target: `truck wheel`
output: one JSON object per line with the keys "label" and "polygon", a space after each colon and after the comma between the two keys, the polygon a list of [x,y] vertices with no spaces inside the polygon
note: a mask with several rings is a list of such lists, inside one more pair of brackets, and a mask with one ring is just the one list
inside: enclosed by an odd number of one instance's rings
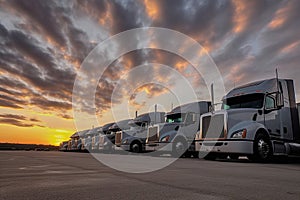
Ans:
{"label": "truck wheel", "polygon": [[192,154],[190,151],[186,151],[183,156],[186,158],[191,158]]}
{"label": "truck wheel", "polygon": [[130,151],[134,153],[141,153],[142,151],[142,146],[140,142],[135,142],[133,143],[132,143],[130,147]]}
{"label": "truck wheel", "polygon": [[216,160],[217,156],[216,154],[212,153],[208,153],[207,155],[203,157],[205,160],[212,160],[210,161]]}
{"label": "truck wheel", "polygon": [[180,138],[176,139],[175,139],[173,143],[172,150],[172,156],[178,158],[178,157],[182,157],[185,152],[186,152],[187,148],[187,143],[184,139]]}
{"label": "truck wheel", "polygon": [[236,160],[239,159],[239,155],[235,154],[231,154],[230,156],[229,154],[230,159]]}
{"label": "truck wheel", "polygon": [[254,154],[247,157],[251,160],[257,162],[266,162],[270,160],[272,156],[273,155],[271,142],[267,136],[263,133],[258,133],[254,141],[253,150]]}

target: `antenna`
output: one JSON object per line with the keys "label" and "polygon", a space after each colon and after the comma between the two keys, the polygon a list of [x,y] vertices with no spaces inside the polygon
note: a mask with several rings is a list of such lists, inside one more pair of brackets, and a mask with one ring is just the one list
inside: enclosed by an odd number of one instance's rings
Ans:
{"label": "antenna", "polygon": [[135,113],[135,117],[136,119],[138,115],[138,111],[136,109]]}

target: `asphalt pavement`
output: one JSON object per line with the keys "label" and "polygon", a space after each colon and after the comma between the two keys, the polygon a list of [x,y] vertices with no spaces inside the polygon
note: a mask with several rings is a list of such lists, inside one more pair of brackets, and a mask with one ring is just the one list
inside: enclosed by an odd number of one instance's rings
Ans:
{"label": "asphalt pavement", "polygon": [[[106,166],[101,163],[88,153],[19,151],[0,151],[0,200],[19,200],[23,199],[34,200],[65,200],[70,199],[74,200],[97,199],[141,199],[145,200],[172,199],[265,199],[289,199],[287,200],[295,199],[300,200],[300,163],[299,159],[293,159],[283,162],[275,162],[266,164],[252,163],[245,159],[237,160],[228,160],[208,161],[200,159],[185,158],[179,159],[170,165],[160,170],[154,172],[137,174],[127,173],[121,172]],[[126,159],[121,161],[126,162]]]}

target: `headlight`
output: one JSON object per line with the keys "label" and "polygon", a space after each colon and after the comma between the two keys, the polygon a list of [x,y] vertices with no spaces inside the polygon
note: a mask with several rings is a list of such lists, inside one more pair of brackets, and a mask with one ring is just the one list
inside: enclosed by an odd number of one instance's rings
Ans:
{"label": "headlight", "polygon": [[232,134],[231,138],[235,138],[239,139],[242,138],[246,138],[247,131],[248,130],[245,129],[237,131]]}
{"label": "headlight", "polygon": [[161,139],[161,142],[169,142],[170,136],[169,135],[164,137]]}
{"label": "headlight", "polygon": [[123,140],[122,144],[128,144],[129,143],[128,139],[124,139],[126,140]]}

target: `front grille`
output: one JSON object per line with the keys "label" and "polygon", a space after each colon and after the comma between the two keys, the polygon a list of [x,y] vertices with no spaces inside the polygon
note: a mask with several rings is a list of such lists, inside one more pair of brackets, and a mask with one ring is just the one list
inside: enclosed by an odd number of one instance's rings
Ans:
{"label": "front grille", "polygon": [[118,131],[117,133],[116,131],[115,138],[115,145],[120,146],[122,141],[122,131]]}
{"label": "front grille", "polygon": [[158,127],[156,126],[152,126],[154,127],[150,127],[148,128],[147,137],[147,141],[146,141],[149,145],[149,143],[153,143],[158,142],[159,138],[158,131]]}
{"label": "front grille", "polygon": [[202,119],[202,130],[201,128],[202,134],[202,139],[216,139],[225,138],[224,118],[224,114],[215,114],[217,115],[209,116],[204,116]]}

